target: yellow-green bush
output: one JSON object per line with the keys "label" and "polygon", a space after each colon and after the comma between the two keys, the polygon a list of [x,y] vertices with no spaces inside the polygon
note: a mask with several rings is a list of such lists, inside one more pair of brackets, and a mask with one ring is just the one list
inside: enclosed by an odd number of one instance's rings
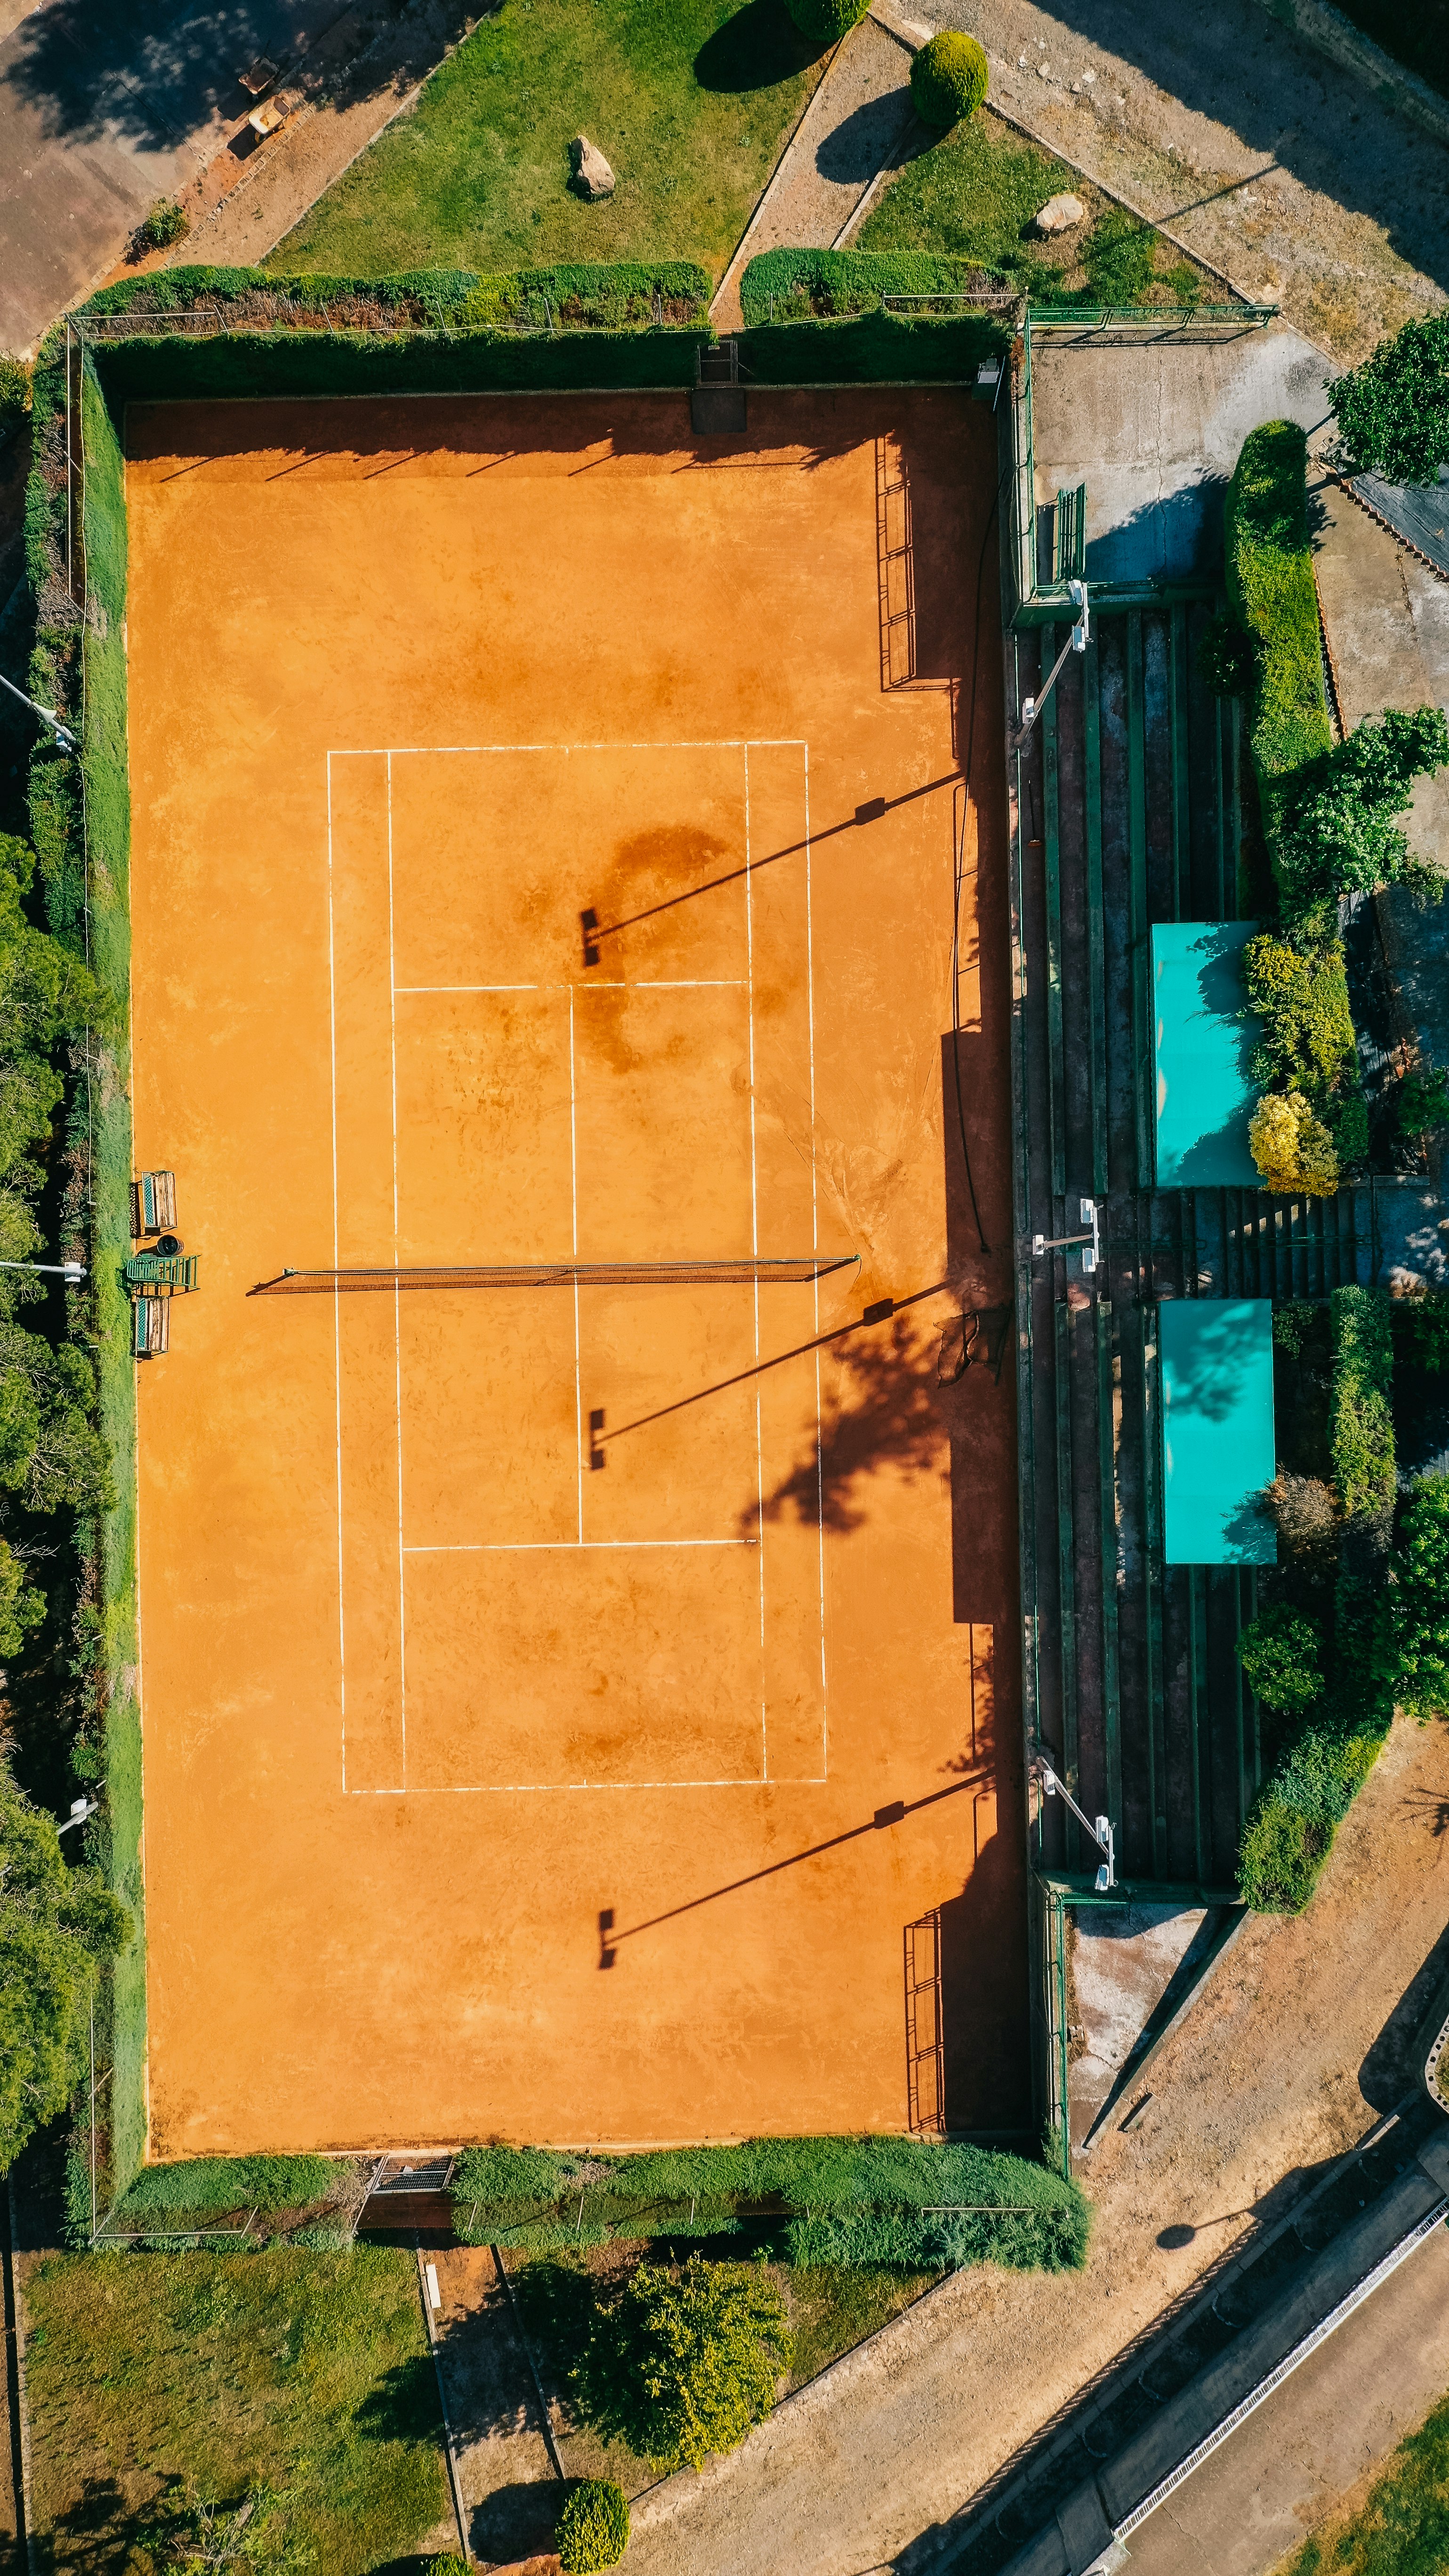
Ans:
{"label": "yellow-green bush", "polygon": [[1301,1092],[1266,1093],[1260,1098],[1250,1123],[1249,1140],[1253,1158],[1268,1187],[1279,1194],[1302,1190],[1311,1195],[1332,1196],[1339,1186],[1340,1168],[1333,1139]]}

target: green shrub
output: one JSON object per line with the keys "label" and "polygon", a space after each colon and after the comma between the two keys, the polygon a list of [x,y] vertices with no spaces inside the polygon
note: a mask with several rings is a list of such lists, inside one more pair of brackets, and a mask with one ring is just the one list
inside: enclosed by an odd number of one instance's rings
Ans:
{"label": "green shrub", "polygon": [[1427,1132],[1438,1130],[1449,1122],[1449,1073],[1429,1066],[1424,1072],[1411,1072],[1401,1081],[1395,1106],[1399,1133],[1406,1138],[1416,1139]]}
{"label": "green shrub", "polygon": [[1433,485],[1441,465],[1449,462],[1449,313],[1442,311],[1406,324],[1394,339],[1381,342],[1369,359],[1353,371],[1330,382],[1328,392],[1343,440],[1356,466],[1381,472],[1391,483]]}
{"label": "green shrub", "polygon": [[1424,705],[1412,712],[1391,709],[1378,718],[1362,720],[1352,734],[1311,761],[1285,787],[1278,806],[1275,858],[1280,885],[1295,911],[1302,912],[1349,893],[1369,893],[1381,885],[1410,880],[1439,895],[1444,881],[1432,864],[1414,856],[1397,819],[1408,810],[1414,781],[1449,764],[1449,723],[1440,709]]}
{"label": "green shrub", "polygon": [[1381,1512],[1392,1507],[1398,1489],[1391,1401],[1393,1346],[1387,1300],[1362,1287],[1348,1286],[1333,1290],[1330,1301],[1334,1356],[1330,1413],[1330,1440],[1335,1482],[1343,1510],[1349,1514]]}
{"label": "green shrub", "polygon": [[433,2555],[427,2562],[428,2576],[469,2576],[467,2562],[456,2552],[451,2551]]}
{"label": "green shrub", "polygon": [[678,2275],[642,2262],[609,2305],[597,2309],[589,2344],[575,2372],[590,2423],[609,2438],[618,2438],[662,2471],[689,2465],[698,2469],[709,2455],[730,2453],[773,2407],[778,2379],[789,2367],[794,2349],[779,2291],[761,2265],[713,2263],[691,2254]]}
{"label": "green shrub", "polygon": [[21,423],[29,410],[31,398],[31,368],[25,360],[0,352],[0,437],[4,437]]}
{"label": "green shrub", "polygon": [[190,229],[190,220],[179,202],[172,199],[162,198],[155,201],[132,236],[133,256],[140,257],[151,251],[168,247],[188,236]]}
{"label": "green shrub", "polygon": [[1311,1620],[1284,1602],[1268,1606],[1243,1632],[1239,1644],[1240,1659],[1253,1692],[1266,1706],[1289,1713],[1300,1713],[1322,1697],[1324,1682],[1321,1660],[1322,1639]]}
{"label": "green shrub", "polygon": [[1239,1855],[1238,1884],[1243,1901],[1255,1911],[1297,1913],[1309,1902],[1327,1846],[1326,1836],[1300,1812],[1284,1804],[1269,1791],[1257,1803],[1245,1829]]}
{"label": "green shrub", "polygon": [[1279,863],[1277,839],[1284,784],[1332,749],[1332,733],[1324,689],[1317,604],[1308,530],[1305,433],[1296,423],[1275,420],[1253,431],[1245,442],[1229,486],[1226,515],[1226,576],[1231,606],[1252,643],[1255,662],[1250,744],[1275,872]]}
{"label": "green shrub", "polygon": [[866,12],[870,0],[788,0],[790,14],[796,25],[807,39],[822,46],[835,43],[847,33]]}
{"label": "green shrub", "polygon": [[1320,1310],[1311,1300],[1290,1300],[1275,1306],[1272,1321],[1274,1346],[1295,1358],[1301,1355],[1312,1333]]}
{"label": "green shrub", "polygon": [[934,35],[914,56],[909,77],[914,107],[924,122],[945,130],[976,114],[986,97],[989,73],[986,53],[976,38],[950,29]]}
{"label": "green shrub", "polygon": [[555,2540],[562,2576],[583,2576],[583,2571],[603,2570],[617,2565],[624,2555],[631,2534],[628,2504],[621,2487],[609,2480],[587,2479],[575,2486],[565,2500],[556,2525]]}
{"label": "green shrub", "polygon": [[1399,1693],[1403,1706],[1421,1719],[1449,1710],[1449,1477],[1437,1475],[1419,1479],[1412,1488],[1404,1516],[1394,1571],[1393,1616],[1399,1675]]}
{"label": "green shrub", "polygon": [[1284,1094],[1270,1091],[1260,1097],[1249,1124],[1249,1143],[1254,1163],[1268,1189],[1284,1194],[1300,1191],[1326,1198],[1337,1191],[1341,1175],[1332,1133],[1315,1114],[1311,1102],[1295,1089]]}
{"label": "green shrub", "polygon": [[[916,252],[874,253],[812,249],[774,249],[748,261],[740,282],[742,312],[747,327],[877,311],[885,295],[954,299],[983,280],[981,265],[968,259]],[[993,331],[1003,348],[1010,334],[993,316],[972,317]],[[943,310],[959,311],[959,304],[943,304]]]}
{"label": "green shrub", "polygon": [[1449,1367],[1449,1297],[1432,1291],[1420,1297],[1396,1298],[1390,1302],[1390,1315],[1397,1365],[1436,1374]]}
{"label": "green shrub", "polygon": [[1253,1066],[1256,1077],[1299,1091],[1320,1109],[1329,1094],[1356,1076],[1357,1056],[1340,943],[1334,942],[1326,956],[1299,947],[1266,930],[1249,939],[1243,950],[1243,975],[1250,1007],[1262,1020],[1261,1054]]}
{"label": "green shrub", "polygon": [[1215,616],[1199,640],[1196,657],[1199,674],[1211,692],[1220,697],[1245,697],[1251,688],[1254,672],[1253,648],[1249,636],[1231,611],[1225,610]]}

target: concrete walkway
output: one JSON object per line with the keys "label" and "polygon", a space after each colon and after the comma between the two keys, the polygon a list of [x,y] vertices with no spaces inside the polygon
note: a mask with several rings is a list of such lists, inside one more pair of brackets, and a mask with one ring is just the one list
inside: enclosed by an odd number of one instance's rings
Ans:
{"label": "concrete walkway", "polygon": [[909,34],[873,14],[859,21],[838,47],[761,199],[710,306],[712,319],[721,333],[741,327],[739,280],[750,258],[777,247],[832,247],[884,170],[904,165],[915,145],[909,74],[914,47]]}
{"label": "concrete walkway", "polygon": [[992,99],[1100,185],[1117,191],[1254,297],[1276,298],[1305,335],[1340,360],[1356,361],[1405,320],[1441,305],[1449,288],[1449,152],[1279,25],[1256,0],[1216,0],[1205,9],[1168,9],[1144,0],[909,0],[915,18],[976,33],[989,54]]}
{"label": "concrete walkway", "polygon": [[1137,2530],[1128,2544],[1132,2576],[1268,2576],[1355,2485],[1371,2476],[1449,2388],[1449,2229],[1442,2227]]}

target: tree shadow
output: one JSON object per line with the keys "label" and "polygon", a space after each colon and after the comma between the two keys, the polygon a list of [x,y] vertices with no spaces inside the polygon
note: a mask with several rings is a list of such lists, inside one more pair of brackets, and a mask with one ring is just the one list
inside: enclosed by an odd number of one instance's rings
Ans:
{"label": "tree shadow", "polygon": [[816,167],[821,177],[834,185],[865,184],[877,175],[911,111],[896,93],[864,102],[821,139],[816,151]]}
{"label": "tree shadow", "polygon": [[[827,1531],[844,1536],[862,1527],[869,1515],[871,1480],[885,1472],[910,1485],[925,1477],[947,1478],[949,1443],[936,1392],[936,1335],[927,1340],[905,1315],[896,1315],[887,1334],[838,1349],[838,1381],[825,1397],[818,1439],[763,1500],[763,1517],[768,1523],[790,1515],[813,1526],[818,1512]],[[752,1503],[739,1516],[742,1534],[753,1535],[756,1509]]]}
{"label": "tree shadow", "polygon": [[406,2444],[432,2441],[442,2429],[437,2376],[430,2352],[414,2355],[390,2365],[357,2409],[355,2420],[360,2431],[370,2440]]}
{"label": "tree shadow", "polygon": [[705,91],[743,95],[768,88],[799,75],[829,48],[802,35],[782,0],[747,0],[747,4],[712,34],[700,48],[693,65],[696,82]]}
{"label": "tree shadow", "polygon": [[476,2559],[483,2565],[515,2568],[534,2559],[546,2559],[551,2567],[558,2563],[551,2556],[557,2517],[569,2489],[555,2478],[506,2486],[495,2489],[469,2513],[469,2541]]}
{"label": "tree shadow", "polygon": [[1431,2041],[1449,2011],[1449,1929],[1447,1925],[1382,2027],[1361,2064],[1358,2081],[1365,2099],[1376,2109],[1384,2112],[1399,2105],[1407,2093],[1423,2087],[1423,2067]]}

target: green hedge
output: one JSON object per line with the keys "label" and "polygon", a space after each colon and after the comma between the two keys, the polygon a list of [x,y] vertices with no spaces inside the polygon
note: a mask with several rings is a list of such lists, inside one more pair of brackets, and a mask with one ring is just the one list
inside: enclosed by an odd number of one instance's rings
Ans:
{"label": "green hedge", "polygon": [[1000,355],[1009,345],[1010,330],[997,315],[975,312],[954,318],[875,311],[857,315],[754,326],[739,336],[742,374],[759,384],[970,382],[981,362]]}
{"label": "green hedge", "polygon": [[1335,1289],[1330,1299],[1333,1346],[1330,1441],[1335,1483],[1344,1512],[1351,1514],[1382,1512],[1393,1507],[1397,1489],[1395,1446],[1392,1412],[1393,1340],[1387,1300],[1358,1285]]}
{"label": "green hedge", "polygon": [[[856,314],[879,309],[883,295],[950,296],[997,282],[978,262],[926,253],[876,254],[815,249],[776,249],[750,259],[740,281],[741,306],[746,327],[797,319]],[[1001,346],[1010,340],[1009,324],[1001,318],[996,325]]]}
{"label": "green hedge", "polygon": [[184,2216],[201,2220],[253,2208],[267,2214],[326,2201],[336,2190],[340,2179],[351,2177],[352,2167],[318,2155],[282,2156],[260,2155],[233,2159],[201,2159],[177,2164],[142,2167],[116,2206],[115,2225],[124,2230],[136,2219]]}
{"label": "green hedge", "polygon": [[731,2236],[764,2223],[790,2261],[800,2263],[938,2265],[992,2260],[1012,2268],[1064,2268],[1084,2261],[1090,2212],[1077,2189],[1028,2160],[963,2145],[925,2145],[906,2138],[757,2139],[735,2147],[700,2147],[588,2160],[534,2149],[476,2148],[461,2157],[452,2185],[457,2232],[467,2242],[499,2242],[529,2254],[612,2241]]}
{"label": "green hedge", "polygon": [[1449,1477],[1435,1474],[1416,1481],[1407,1506],[1393,1598],[1394,1629],[1400,1677],[1399,1684],[1403,1705],[1420,1719],[1449,1713]]}
{"label": "green hedge", "polygon": [[555,265],[508,272],[449,270],[405,272],[378,279],[313,275],[280,276],[255,268],[179,266],[99,290],[82,309],[97,313],[150,313],[215,306],[245,329],[252,313],[316,329],[330,312],[345,324],[349,305],[394,316],[391,328],[443,326],[467,329],[472,322],[521,316],[547,300],[554,325],[561,329],[652,325],[662,304],[669,327],[705,321],[713,285],[707,272],[695,262],[669,261]]}
{"label": "green hedge", "polygon": [[1306,435],[1295,423],[1274,420],[1249,434],[1228,487],[1225,538],[1226,576],[1230,601],[1255,648],[1250,743],[1272,855],[1279,787],[1332,747],[1332,731],[1323,680],[1320,636],[1307,515]]}

